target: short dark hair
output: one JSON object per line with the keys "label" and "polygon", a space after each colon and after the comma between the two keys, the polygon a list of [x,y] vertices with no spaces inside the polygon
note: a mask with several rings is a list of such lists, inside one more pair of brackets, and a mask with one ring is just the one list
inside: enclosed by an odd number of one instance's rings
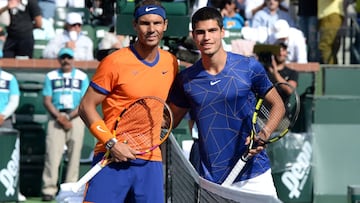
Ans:
{"label": "short dark hair", "polygon": [[194,31],[196,23],[200,22],[198,21],[212,20],[216,20],[218,24],[221,29],[223,28],[223,19],[221,14],[216,8],[210,7],[204,7],[199,9],[193,14],[192,19],[192,28]]}

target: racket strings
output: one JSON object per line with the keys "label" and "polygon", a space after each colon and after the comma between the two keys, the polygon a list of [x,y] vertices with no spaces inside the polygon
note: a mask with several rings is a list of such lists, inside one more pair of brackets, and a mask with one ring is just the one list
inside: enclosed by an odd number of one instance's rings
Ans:
{"label": "racket strings", "polygon": [[[294,91],[291,95],[285,96],[283,95],[281,96],[283,100],[285,108],[285,114],[281,114],[281,115],[276,112],[272,112],[273,119],[277,119],[280,121],[279,122],[276,128],[272,134],[271,134],[269,139],[273,139],[273,137],[281,136],[285,133],[282,132],[287,132],[287,129],[295,122],[297,113],[296,111],[299,107],[297,105],[298,103],[296,91]],[[259,112],[257,124],[260,129],[260,130],[264,128],[270,118],[270,112],[273,106],[265,101],[264,101],[259,109]],[[289,87],[289,85],[284,83],[280,83],[276,85],[277,90],[285,87],[282,87],[286,85],[285,89]]]}
{"label": "racket strings", "polygon": [[155,145],[159,142],[160,129],[162,124],[162,115],[161,115],[163,107],[159,106],[159,102],[155,101],[147,100],[143,99],[138,101],[129,107],[119,120],[116,128],[116,134],[119,140],[123,140],[127,142],[131,147],[137,150],[145,150],[150,148]]}
{"label": "racket strings", "polygon": [[161,101],[157,99],[151,97],[141,99],[132,104],[118,119],[117,125],[115,128],[115,132],[118,140],[122,141],[126,141],[128,145],[132,147],[132,148],[141,152],[147,152],[152,150],[166,140],[172,128],[172,114],[168,106]]}

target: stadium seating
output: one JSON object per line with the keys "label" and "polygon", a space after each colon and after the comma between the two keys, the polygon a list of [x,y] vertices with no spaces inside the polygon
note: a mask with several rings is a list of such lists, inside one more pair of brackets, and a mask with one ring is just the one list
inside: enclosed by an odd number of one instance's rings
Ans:
{"label": "stadium seating", "polygon": [[38,39],[36,40],[35,41],[34,45],[33,58],[35,59],[39,59],[43,58],[43,51],[45,48],[49,40],[43,39]]}

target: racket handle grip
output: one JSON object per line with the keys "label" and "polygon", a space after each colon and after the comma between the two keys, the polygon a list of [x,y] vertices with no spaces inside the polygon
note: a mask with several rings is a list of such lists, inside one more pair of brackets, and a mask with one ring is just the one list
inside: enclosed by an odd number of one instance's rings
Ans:
{"label": "racket handle grip", "polygon": [[226,187],[232,185],[235,180],[240,173],[243,168],[244,167],[246,163],[247,157],[241,157],[243,158],[239,159],[235,166],[234,166],[232,170],[225,180],[221,185]]}
{"label": "racket handle grip", "polygon": [[76,193],[77,192],[90,180],[104,167],[101,163],[102,162],[99,162],[94,166],[78,181],[71,187],[72,191]]}

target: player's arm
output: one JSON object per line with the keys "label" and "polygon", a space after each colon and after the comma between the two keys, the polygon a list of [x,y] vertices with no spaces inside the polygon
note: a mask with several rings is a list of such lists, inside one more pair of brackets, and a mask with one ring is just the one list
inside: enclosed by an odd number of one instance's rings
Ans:
{"label": "player's arm", "polygon": [[176,128],[183,118],[188,111],[188,109],[187,108],[183,108],[179,107],[172,103],[169,104],[171,111],[173,112],[174,122],[174,126],[172,127]]}
{"label": "player's arm", "polygon": [[93,87],[89,86],[79,105],[78,113],[81,118],[84,122],[86,126],[90,129],[91,133],[101,142],[104,144],[110,140],[110,139],[115,138],[115,137],[107,127],[104,121],[100,115],[97,111],[96,107],[106,98],[106,95],[99,92],[94,89]]}
{"label": "player's arm", "polygon": [[270,111],[268,122],[264,128],[266,130],[265,135],[267,137],[263,137],[261,138],[267,140],[271,134],[277,127],[283,117],[285,113],[285,109],[284,104],[281,97],[280,96],[277,91],[276,88],[273,88],[266,94],[265,99],[272,107]]}
{"label": "player's arm", "polygon": [[[272,107],[269,114],[269,118],[268,121],[261,131],[258,134],[259,137],[255,138],[255,140],[268,140],[268,139],[273,132],[277,127],[281,120],[285,112],[285,110],[283,102],[281,98],[276,89],[277,88],[273,88],[266,94],[265,98],[266,102]],[[264,146],[263,145],[258,145],[258,146],[251,149],[250,149],[248,153],[252,156],[254,156],[264,150]],[[248,136],[246,140],[246,145],[248,145],[249,144],[251,140],[250,136]],[[258,141],[261,143],[259,144],[263,144],[263,141]]]}
{"label": "player's arm", "polygon": [[90,127],[92,123],[93,123],[99,120],[102,120],[102,118],[97,111],[97,106],[105,99],[106,95],[100,93],[90,86],[89,86],[79,105],[78,113],[81,118],[84,122],[87,127]]}
{"label": "player's arm", "polygon": [[[80,103],[78,113],[84,122],[86,126],[90,129],[91,133],[101,142],[105,144],[112,140],[116,140],[115,135],[112,134],[105,124],[102,118],[97,111],[96,108],[107,96],[97,91],[92,87],[90,85]],[[113,157],[115,161],[126,161],[129,159],[136,159],[135,155],[137,152],[129,147],[125,144],[116,141],[109,150],[110,150]]]}

